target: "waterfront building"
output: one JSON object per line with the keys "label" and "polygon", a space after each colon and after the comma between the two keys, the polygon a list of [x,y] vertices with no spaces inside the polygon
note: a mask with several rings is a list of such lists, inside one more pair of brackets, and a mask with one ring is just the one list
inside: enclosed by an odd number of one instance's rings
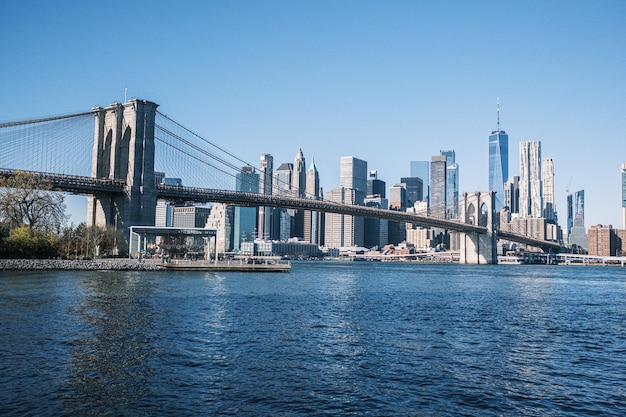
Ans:
{"label": "waterfront building", "polygon": [[233,233],[234,229],[233,225],[234,221],[235,206],[221,203],[213,203],[210,214],[206,220],[205,228],[210,229],[216,229],[216,237],[212,239],[210,247],[215,249],[215,240],[217,240],[217,252],[224,254],[233,250]]}
{"label": "waterfront building", "polygon": [[496,203],[495,208],[497,212],[507,203],[504,203],[505,193],[504,184],[509,178],[508,167],[509,163],[508,152],[508,136],[505,131],[500,129],[500,116],[499,101],[498,99],[497,114],[497,128],[489,137],[489,191],[496,191]]}
{"label": "waterfront building", "polygon": [[446,200],[447,194],[446,190],[447,178],[447,161],[446,156],[433,156],[430,165],[430,183],[431,187],[430,192],[430,215],[434,217],[445,218],[447,205]]}
{"label": "waterfront building", "polygon": [[[234,211],[233,251],[240,250],[241,243],[245,241],[253,241],[256,235],[257,219],[257,207],[251,207],[235,206]],[[242,192],[259,193],[259,175],[252,166],[244,166],[236,176],[236,191]]]}
{"label": "waterfront building", "polygon": [[422,179],[423,189],[423,201],[430,202],[430,161],[410,161],[410,177],[417,177]]}
{"label": "waterfront building", "polygon": [[574,194],[573,205],[573,223],[570,234],[568,236],[570,246],[575,245],[586,250],[588,245],[584,219],[584,190],[580,190]]}
{"label": "waterfront building", "polygon": [[519,204],[519,213],[520,217],[542,217],[542,211],[543,205],[542,201],[541,160],[541,141],[522,141],[520,144],[520,178],[519,187],[520,191]]}
{"label": "waterfront building", "polygon": [[180,207],[173,207],[172,212],[172,227],[181,228],[203,228],[212,209],[213,208],[201,206],[182,206]]}
{"label": "waterfront building", "polygon": [[155,227],[171,227],[172,225],[173,206],[168,201],[164,200],[157,200],[157,203],[155,213]]}
{"label": "waterfront building", "polygon": [[543,217],[550,223],[558,224],[555,200],[555,186],[554,163],[553,158],[543,158],[541,167],[542,171],[543,211],[542,209]]}
{"label": "waterfront building", "polygon": [[620,256],[622,249],[622,244],[621,240],[618,236],[617,231],[610,225],[592,225],[588,231],[588,245],[587,247],[589,255],[600,256]]}
{"label": "waterfront building", "polygon": [[423,200],[423,181],[418,177],[402,177],[401,182],[404,186],[406,190],[406,203],[407,207],[411,207],[417,202]]}
{"label": "waterfront building", "polygon": [[[266,195],[272,195],[273,164],[273,155],[263,153],[260,157],[259,182],[259,192]],[[270,238],[272,210],[272,207],[258,207],[257,237],[260,239]]]}
{"label": "waterfront building", "polygon": [[622,207],[622,229],[626,230],[626,162],[624,162],[621,166],[621,187]]}
{"label": "waterfront building", "polygon": [[453,219],[459,217],[459,167],[455,160],[455,150],[440,150],[441,155],[446,157],[446,219]]}
{"label": "waterfront building", "polygon": [[[327,213],[325,217],[325,246],[331,248],[336,248],[358,246],[363,246],[364,242],[364,218],[332,213]],[[363,205],[364,199],[364,193],[358,190],[350,188],[341,187],[333,189],[326,194],[326,200],[337,203],[357,205]]]}

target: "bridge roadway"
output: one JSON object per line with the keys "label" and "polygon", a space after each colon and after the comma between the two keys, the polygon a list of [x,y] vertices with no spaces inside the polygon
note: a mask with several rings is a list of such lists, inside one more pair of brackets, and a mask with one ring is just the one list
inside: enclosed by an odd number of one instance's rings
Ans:
{"label": "bridge roadway", "polygon": [[[215,202],[244,206],[262,206],[306,210],[349,215],[360,217],[375,218],[458,231],[466,233],[473,233],[484,234],[488,232],[486,227],[411,213],[370,207],[349,205],[322,200],[307,199],[285,196],[270,195],[193,187],[167,186],[159,183],[156,187],[158,198],[170,201],[192,201],[200,203]],[[124,192],[125,180],[98,179],[90,177],[26,171],[48,181],[54,190],[62,191],[76,194],[120,194]],[[540,240],[507,232],[497,231],[498,238],[526,244],[548,250],[560,250],[560,245],[555,242]],[[17,170],[0,168],[0,177],[6,178],[14,174]]]}

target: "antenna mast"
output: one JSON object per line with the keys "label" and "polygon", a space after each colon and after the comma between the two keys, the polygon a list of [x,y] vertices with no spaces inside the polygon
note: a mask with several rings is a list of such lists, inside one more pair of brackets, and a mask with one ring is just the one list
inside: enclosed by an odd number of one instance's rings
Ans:
{"label": "antenna mast", "polygon": [[500,132],[500,113],[499,100],[499,96],[497,99],[497,132]]}

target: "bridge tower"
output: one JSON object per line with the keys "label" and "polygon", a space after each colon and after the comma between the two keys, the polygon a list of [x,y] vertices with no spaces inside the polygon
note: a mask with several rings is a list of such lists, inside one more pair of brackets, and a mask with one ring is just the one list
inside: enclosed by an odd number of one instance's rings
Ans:
{"label": "bridge tower", "polygon": [[153,226],[155,221],[156,201],[156,190],[154,174],[154,144],[155,116],[158,105],[150,101],[134,99],[122,104],[114,103],[107,107],[94,107],[95,120],[94,143],[92,157],[92,177],[97,178],[117,180],[125,180],[126,184],[123,195],[88,195],[88,205],[87,226],[96,225],[100,226],[115,225],[120,230],[128,231],[130,226]]}
{"label": "bridge tower", "polygon": [[493,264],[497,263],[497,236],[495,222],[495,194],[492,190],[488,192],[482,192],[464,193],[462,201],[461,214],[462,221],[467,224],[472,224],[487,227],[487,234],[480,234],[475,232],[465,233],[461,233],[460,240],[460,264]]}

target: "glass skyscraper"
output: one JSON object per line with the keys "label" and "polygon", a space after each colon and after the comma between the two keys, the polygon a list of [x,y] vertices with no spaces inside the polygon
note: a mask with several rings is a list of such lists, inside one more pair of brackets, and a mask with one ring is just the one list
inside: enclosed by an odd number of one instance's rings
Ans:
{"label": "glass skyscraper", "polygon": [[[234,217],[234,225],[233,250],[238,251],[243,241],[251,241],[255,240],[257,220],[257,207],[251,207],[235,206]],[[253,167],[249,166],[244,166],[239,173],[236,174],[236,191],[254,193],[259,193],[259,175]]]}
{"label": "glass skyscraper", "polygon": [[621,166],[621,187],[622,195],[621,193],[622,199],[622,229],[626,229],[626,162],[624,162]]}
{"label": "glass skyscraper", "polygon": [[502,210],[504,199],[504,184],[508,179],[509,172],[508,167],[509,163],[508,158],[508,136],[505,131],[500,130],[499,121],[499,107],[498,110],[498,127],[489,137],[489,191],[496,191],[496,203],[495,207],[497,211]]}
{"label": "glass skyscraper", "polygon": [[429,201],[430,195],[430,161],[410,161],[410,177],[417,177],[422,179],[423,189],[423,201]]}
{"label": "glass skyscraper", "polygon": [[440,150],[441,155],[446,157],[446,218],[449,219],[457,218],[459,214],[459,168],[458,164],[455,161],[455,150]]}

